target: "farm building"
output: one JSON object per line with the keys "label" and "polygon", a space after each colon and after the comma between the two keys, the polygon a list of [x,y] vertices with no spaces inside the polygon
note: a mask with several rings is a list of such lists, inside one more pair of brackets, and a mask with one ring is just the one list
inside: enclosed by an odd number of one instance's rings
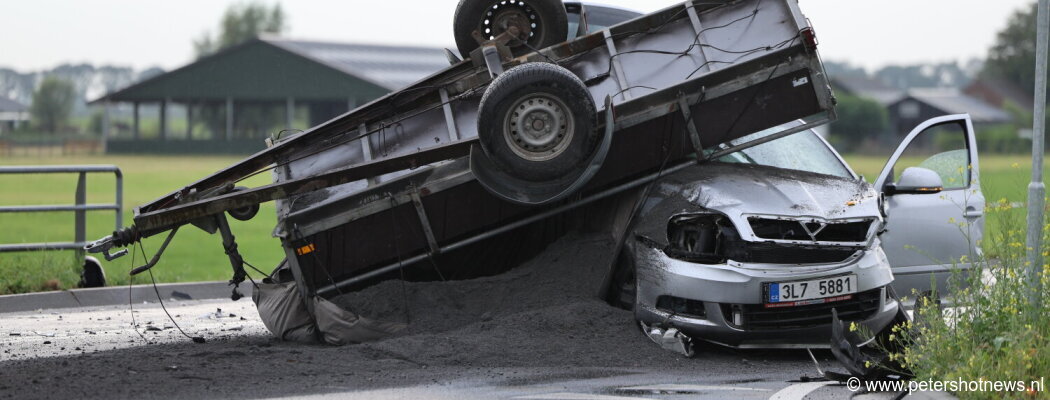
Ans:
{"label": "farm building", "polygon": [[1007,123],[1012,121],[1011,115],[1000,108],[955,89],[931,88],[909,90],[899,99],[888,105],[891,128],[900,136],[906,135],[916,126],[922,122],[931,118],[943,115],[969,113],[973,122],[977,126]]}
{"label": "farm building", "polygon": [[11,131],[19,127],[23,123],[29,120],[28,107],[16,101],[2,97],[0,97],[0,134]]}
{"label": "farm building", "polygon": [[[449,62],[443,49],[435,48],[319,42],[263,37],[226,49],[185,66],[107,94],[91,102],[106,109],[103,126],[108,152],[207,153],[250,153],[264,148],[264,138],[309,128],[423,78],[448,66]],[[112,110],[130,107],[130,121],[117,121]],[[147,108],[152,117],[148,120],[142,117]]]}
{"label": "farm building", "polygon": [[1034,107],[1034,100],[1031,94],[1012,83],[1003,79],[989,78],[979,78],[963,89],[964,93],[983,100],[987,103],[997,106],[1001,108],[1005,108],[1012,104],[1013,107],[1018,107],[1021,111],[1032,112]]}
{"label": "farm building", "polygon": [[831,83],[836,92],[872,100],[885,107],[898,100],[904,95],[904,91],[892,87],[875,78],[859,75],[844,75],[831,78]]}

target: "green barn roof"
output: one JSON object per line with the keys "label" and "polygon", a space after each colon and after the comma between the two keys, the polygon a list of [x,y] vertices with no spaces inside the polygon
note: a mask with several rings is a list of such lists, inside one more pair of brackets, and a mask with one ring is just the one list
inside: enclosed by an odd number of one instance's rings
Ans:
{"label": "green barn roof", "polygon": [[372,99],[411,84],[448,66],[448,62],[443,49],[437,48],[354,44],[293,40],[265,37],[246,42],[200,59],[183,67],[102,96],[92,102],[178,101],[241,100],[282,100],[288,98],[299,100]]}

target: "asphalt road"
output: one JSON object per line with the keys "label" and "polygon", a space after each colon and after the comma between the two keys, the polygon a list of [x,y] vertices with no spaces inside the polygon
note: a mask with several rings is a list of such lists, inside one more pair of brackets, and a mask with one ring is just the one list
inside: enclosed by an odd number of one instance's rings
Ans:
{"label": "asphalt road", "polygon": [[[844,387],[826,382],[804,382],[799,379],[818,375],[804,350],[764,351],[736,351],[714,347],[704,349],[692,359],[659,349],[639,333],[633,345],[652,347],[652,354],[644,360],[616,359],[617,348],[608,349],[612,361],[590,366],[573,363],[573,354],[565,354],[565,362],[541,366],[501,359],[499,354],[462,363],[455,358],[427,359],[389,349],[380,343],[337,347],[280,342],[267,332],[248,298],[237,302],[225,300],[167,302],[168,310],[188,335],[205,337],[207,343],[195,344],[179,332],[157,304],[135,304],[133,314],[127,305],[0,314],[0,398],[285,398],[292,397],[370,399],[710,399],[721,398],[758,399],[803,399],[846,398],[853,394]],[[829,352],[815,352],[825,367],[834,365]],[[857,396],[857,398],[892,398],[891,393]],[[576,339],[585,344],[586,335]]]}

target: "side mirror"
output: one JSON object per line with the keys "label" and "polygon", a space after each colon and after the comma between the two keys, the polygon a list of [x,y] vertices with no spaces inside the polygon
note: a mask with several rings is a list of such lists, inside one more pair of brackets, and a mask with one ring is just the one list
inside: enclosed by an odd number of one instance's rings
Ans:
{"label": "side mirror", "polygon": [[885,195],[891,196],[898,194],[934,194],[943,191],[943,183],[939,175],[935,172],[931,170],[919,167],[909,167],[902,172],[898,182],[885,184],[884,191]]}

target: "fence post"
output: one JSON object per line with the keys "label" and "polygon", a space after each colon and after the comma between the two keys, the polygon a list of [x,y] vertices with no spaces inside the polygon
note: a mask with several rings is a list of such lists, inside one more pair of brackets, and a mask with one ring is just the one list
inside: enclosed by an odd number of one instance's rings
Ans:
{"label": "fence post", "polygon": [[119,231],[123,225],[123,176],[122,172],[119,168],[114,171],[115,175],[115,183],[116,187],[115,202],[116,208],[115,226],[114,231]]}
{"label": "fence post", "polygon": [[[75,237],[74,241],[81,244],[86,243],[86,210],[78,208],[75,212]],[[86,203],[86,172],[81,171],[78,175],[78,179],[75,197],[75,205],[82,208]],[[76,259],[78,264],[83,261],[85,254],[82,244],[75,250]]]}

